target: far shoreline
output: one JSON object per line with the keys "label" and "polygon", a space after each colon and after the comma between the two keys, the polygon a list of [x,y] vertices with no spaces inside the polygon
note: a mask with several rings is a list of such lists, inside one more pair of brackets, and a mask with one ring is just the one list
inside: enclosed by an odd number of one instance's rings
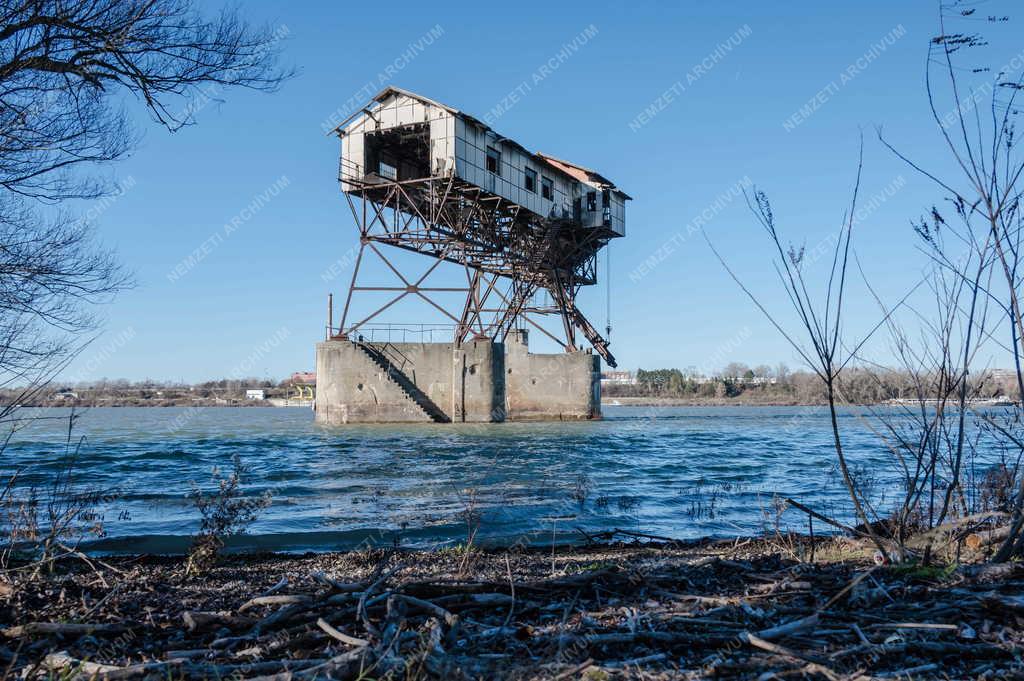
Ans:
{"label": "far shoreline", "polygon": [[[270,400],[254,401],[241,401],[229,403],[193,402],[180,402],[169,400],[109,401],[80,401],[66,400],[59,402],[33,402],[18,404],[19,408],[51,409],[56,408],[77,408],[81,409],[94,408],[181,408],[192,409],[215,408],[291,408],[312,409],[310,404],[273,404]],[[724,398],[720,399],[712,398],[698,399],[663,397],[620,397],[608,398],[602,397],[601,407],[799,407],[815,407],[828,406],[824,403],[774,400],[760,401]]]}
{"label": "far shoreline", "polygon": [[[222,408],[292,408],[312,410],[312,402],[298,403],[269,398],[262,400],[232,400],[228,403],[208,401],[182,401],[170,399],[101,401],[83,400],[35,401],[18,404],[17,408],[51,409],[56,408],[80,409],[99,408],[182,408],[189,409]],[[737,407],[789,407],[793,408],[820,407],[824,408],[828,406],[826,402],[771,399],[715,398],[649,397],[601,397],[601,407],[683,407],[706,408]],[[876,407],[919,406],[920,401],[909,399],[877,402],[843,403],[840,407]],[[1012,406],[1012,401],[998,398],[979,398],[968,400],[969,406],[976,407]],[[954,405],[956,400],[951,400],[949,404]]]}
{"label": "far shoreline", "polygon": [[601,401],[602,407],[612,406],[635,407],[670,407],[675,406],[698,407],[729,407],[734,406],[757,407],[795,407],[826,406],[825,403],[817,403],[803,402],[796,400],[746,400],[734,398],[695,398],[659,397],[603,397]]}

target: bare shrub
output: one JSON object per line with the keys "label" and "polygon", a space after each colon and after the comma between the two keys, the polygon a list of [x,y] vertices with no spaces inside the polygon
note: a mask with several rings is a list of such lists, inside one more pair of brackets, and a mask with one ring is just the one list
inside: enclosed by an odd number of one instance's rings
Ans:
{"label": "bare shrub", "polygon": [[202,517],[199,532],[193,537],[185,572],[190,575],[198,574],[214,566],[219,558],[227,537],[244,533],[260,514],[271,502],[271,495],[269,491],[255,498],[243,496],[242,481],[248,471],[242,464],[240,456],[236,454],[232,459],[232,472],[224,477],[216,467],[213,472],[214,489],[206,493],[193,482],[189,498]]}
{"label": "bare shrub", "polygon": [[1012,507],[1016,490],[1018,486],[1017,476],[1020,471],[1019,464],[1010,465],[1004,462],[1000,462],[986,470],[977,485],[979,496],[977,507],[979,512],[1009,512]]}
{"label": "bare shrub", "polygon": [[575,502],[582,506],[586,501],[594,487],[594,481],[585,473],[581,473],[576,476],[570,496]]}
{"label": "bare shrub", "polygon": [[864,495],[858,489],[847,458],[845,439],[839,425],[839,407],[844,401],[841,388],[842,376],[874,329],[860,340],[848,345],[842,335],[851,256],[852,236],[860,186],[863,156],[862,145],[849,207],[838,232],[831,258],[831,265],[821,291],[815,289],[808,280],[805,248],[783,243],[767,193],[757,190],[746,196],[749,208],[765,232],[772,250],[772,258],[779,281],[798,323],[799,335],[785,328],[761,300],[731,269],[709,238],[705,237],[715,256],[740,288],[784,338],[817,377],[824,390],[829,411],[832,439],[837,464],[855,513],[865,532],[882,551],[886,550],[882,540],[874,533]]}
{"label": "bare shrub", "polygon": [[[1003,422],[989,413],[972,412],[967,374],[981,345],[990,343],[1012,358],[1019,397],[1024,391],[1021,357],[1024,350],[1024,315],[1018,293],[1023,285],[1021,251],[1024,222],[1020,201],[1024,187],[1024,161],[1015,130],[1020,109],[1016,99],[1024,86],[1024,75],[1007,66],[992,68],[1001,59],[987,52],[1000,31],[1013,31],[1009,17],[995,9],[977,17],[974,9],[955,4],[939,4],[939,34],[931,39],[925,75],[927,99],[950,171],[929,169],[896,148],[878,131],[882,144],[942,191],[942,201],[914,226],[925,245],[925,252],[941,275],[934,290],[940,313],[926,318],[940,341],[924,361],[941,380],[928,388],[935,403],[934,414],[919,427],[930,470],[925,470],[929,525],[969,513],[969,495],[963,484],[963,467],[970,462],[982,423],[990,424],[998,446],[1017,453],[1019,463],[1023,440],[1018,418]],[[1024,490],[1017,469],[1010,472],[1019,485],[1008,508],[1012,519],[1009,534],[993,558],[1001,562],[1024,550]],[[992,35],[983,37],[977,30],[982,23]],[[946,472],[940,479],[935,473],[941,463]]]}
{"label": "bare shrub", "polygon": [[101,537],[105,534],[103,508],[119,496],[115,491],[92,488],[82,483],[78,478],[81,450],[85,438],[74,438],[75,423],[79,415],[72,412],[68,419],[68,427],[63,450],[58,458],[56,470],[45,486],[29,486],[23,490],[18,488],[18,481],[30,471],[25,467],[10,476],[0,496],[0,519],[3,535],[3,548],[0,552],[0,566],[8,568],[12,559],[26,560],[37,574],[41,569],[52,570],[55,563],[63,557],[80,555],[79,545],[87,539]]}
{"label": "bare shrub", "polygon": [[715,519],[720,500],[728,490],[722,485],[710,484],[706,479],[702,478],[695,482],[692,488],[681,490],[680,494],[688,499],[688,506],[685,512],[688,518],[699,520],[704,519]]}
{"label": "bare shrub", "polygon": [[462,505],[457,517],[464,523],[466,535],[464,544],[461,549],[462,556],[460,561],[459,574],[464,574],[471,565],[475,552],[475,539],[479,531],[482,521],[482,514],[479,508],[478,493],[475,488],[470,488],[456,494]]}
{"label": "bare shrub", "polygon": [[[829,402],[838,467],[859,521],[857,532],[871,537],[881,550],[892,544],[900,557],[911,534],[922,538],[924,562],[949,529],[970,521],[979,504],[1003,504],[1011,518],[1008,534],[993,560],[1005,560],[1024,551],[1024,482],[1018,468],[1024,454],[1024,434],[1019,417],[995,415],[974,407],[985,388],[984,377],[977,377],[982,349],[1002,352],[1013,361],[1017,396],[1024,395],[1024,311],[1018,295],[1024,286],[1024,211],[1024,162],[1016,137],[1017,97],[1024,88],[1024,76],[1010,68],[995,69],[975,57],[991,43],[976,30],[982,22],[994,33],[1010,20],[998,11],[976,16],[973,8],[947,3],[939,5],[939,34],[930,40],[926,70],[926,95],[951,171],[928,170],[889,143],[879,129],[879,139],[887,148],[939,188],[944,196],[913,224],[929,266],[922,279],[892,305],[882,302],[861,268],[862,278],[881,310],[879,323],[858,340],[841,325],[849,266],[861,267],[851,246],[860,173],[822,285],[817,291],[808,284],[804,249],[783,244],[767,197],[760,191],[749,198],[750,208],[769,236],[781,284],[798,319],[799,336],[782,327],[748,287],[740,285],[816,374]],[[837,419],[836,405],[850,402],[844,392],[865,394],[864,377],[874,381],[879,397],[889,392],[894,370],[909,380],[896,413],[871,408],[869,423],[877,432],[901,481],[901,493],[888,499],[871,494],[869,477],[850,469],[843,446],[846,438]],[[1008,469],[994,474],[988,485],[1005,490],[995,494],[967,487],[985,436],[1002,452]],[[865,342],[884,326],[900,367],[883,366],[864,351]],[[978,88],[967,80],[973,77],[986,79]],[[1017,485],[1008,495],[1007,480]],[[1020,402],[1010,410],[1020,414]]]}

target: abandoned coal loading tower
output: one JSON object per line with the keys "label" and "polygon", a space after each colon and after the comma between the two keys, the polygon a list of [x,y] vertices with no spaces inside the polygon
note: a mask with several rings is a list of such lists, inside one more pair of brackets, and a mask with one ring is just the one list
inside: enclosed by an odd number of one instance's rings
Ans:
{"label": "abandoned coal loading tower", "polygon": [[[597,255],[612,239],[625,235],[625,202],[630,198],[605,177],[584,167],[529,150],[470,115],[411,92],[389,86],[333,131],[341,138],[340,183],[359,230],[359,249],[351,268],[351,282],[335,324],[335,304],[329,302],[327,340],[317,345],[316,420],[326,423],[587,419],[600,417],[600,361],[616,366],[607,341],[576,306],[581,287],[597,284]],[[378,324],[381,314],[406,297],[418,301],[434,315],[440,313],[450,323],[416,339],[396,338]],[[394,261],[395,248],[434,258],[426,272],[405,273]],[[431,285],[430,277],[443,262],[464,271],[457,287]],[[528,352],[530,331],[552,338],[564,352],[545,354]],[[384,285],[366,281],[368,259],[379,260],[393,280]],[[372,293],[385,296],[372,311],[355,314],[359,301]],[[441,294],[458,296],[458,304],[440,302]]]}

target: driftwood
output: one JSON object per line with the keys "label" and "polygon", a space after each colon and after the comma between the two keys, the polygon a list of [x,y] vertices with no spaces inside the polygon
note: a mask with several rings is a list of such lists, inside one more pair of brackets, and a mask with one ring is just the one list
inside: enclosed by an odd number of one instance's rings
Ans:
{"label": "driftwood", "polygon": [[105,681],[115,681],[151,675],[166,675],[185,661],[177,659],[159,662],[154,662],[125,666],[106,665],[72,658],[66,652],[62,651],[45,656],[43,666],[51,671],[56,671],[77,673],[90,679],[97,679]]}
{"label": "driftwood", "polygon": [[111,671],[119,669],[116,665],[107,665],[73,658],[65,651],[48,654],[43,661],[43,667],[50,671],[59,671],[76,670],[88,676],[93,676],[100,673]]}
{"label": "driftwood", "polygon": [[323,572],[317,571],[311,575],[312,578],[336,591],[343,592],[354,592],[366,590],[366,584],[356,582],[352,583],[343,582],[328,577]]}
{"label": "driftwood", "polygon": [[455,627],[458,621],[458,617],[439,605],[429,601],[402,594],[392,594],[391,599],[428,611],[441,619],[450,627]]}
{"label": "driftwood", "polygon": [[816,627],[820,620],[819,615],[816,613],[807,617],[770,628],[759,631],[757,635],[760,639],[769,640],[773,640],[794,634],[808,629],[812,629]]}
{"label": "driftwood", "polygon": [[3,635],[8,638],[18,638],[39,635],[76,635],[106,633],[117,633],[122,632],[126,629],[126,625],[120,624],[35,622],[7,628],[2,631]]}
{"label": "driftwood", "polygon": [[958,572],[967,580],[974,583],[983,583],[1001,581],[1007,581],[1016,578],[1024,577],[1024,565],[1017,563],[990,563],[988,564],[962,566]]}
{"label": "driftwood", "polygon": [[990,530],[975,532],[968,535],[965,540],[965,544],[972,550],[978,550],[991,545],[1005,540],[1010,534],[1011,526],[1007,526],[996,528]]}
{"label": "driftwood", "polygon": [[185,611],[182,616],[184,623],[189,631],[195,631],[205,629],[223,627],[233,628],[252,627],[257,621],[251,618],[227,615],[221,613],[190,611]]}
{"label": "driftwood", "polygon": [[[258,679],[269,681],[316,679],[537,679],[721,677],[756,678],[769,671],[781,678],[849,679],[912,674],[929,678],[941,670],[959,679],[1008,668],[1015,659],[1024,572],[1015,565],[974,567],[942,572],[871,566],[866,560],[812,566],[738,551],[709,555],[706,543],[697,552],[644,545],[570,562],[569,553],[555,553],[560,574],[551,579],[550,552],[515,569],[506,557],[477,556],[472,563],[482,570],[465,580],[419,566],[415,558],[385,556],[346,580],[325,577],[323,572],[273,569],[274,578],[246,590],[245,580],[233,579],[236,590],[224,595],[215,576],[180,586],[186,602],[167,615],[147,606],[142,620],[138,599],[179,588],[173,583],[146,582],[145,571],[133,570],[133,584],[101,592],[106,599],[81,599],[94,621],[18,622],[2,630],[11,650],[21,648],[15,669],[27,679],[40,671],[70,679]],[[163,607],[177,605],[183,596],[168,593]]]}
{"label": "driftwood", "polygon": [[237,612],[240,613],[257,606],[274,605],[281,605],[307,603],[310,599],[306,596],[300,595],[268,595],[254,598],[248,601],[238,608]]}
{"label": "driftwood", "polygon": [[763,639],[749,632],[744,632],[740,638],[747,643],[763,650],[795,659],[805,660],[820,665],[824,665],[824,661],[814,655],[804,652],[796,652],[780,645]]}
{"label": "driftwood", "polygon": [[982,598],[986,605],[993,608],[1004,608],[1010,611],[1020,613],[1024,613],[1024,596],[1013,594],[988,593]]}
{"label": "driftwood", "polygon": [[369,645],[369,641],[350,636],[336,629],[325,621],[322,617],[317,619],[317,626],[326,633],[336,639],[346,644],[361,647]]}
{"label": "driftwood", "polygon": [[142,663],[123,667],[98,674],[96,678],[107,681],[113,681],[153,675],[155,676],[172,677],[176,668],[184,664],[183,660],[170,660],[169,661]]}

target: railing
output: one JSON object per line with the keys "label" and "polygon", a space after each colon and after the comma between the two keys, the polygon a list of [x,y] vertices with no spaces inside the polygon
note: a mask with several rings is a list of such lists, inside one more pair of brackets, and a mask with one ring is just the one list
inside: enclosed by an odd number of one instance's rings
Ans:
{"label": "railing", "polygon": [[357,163],[342,156],[339,161],[339,177],[354,177],[358,179],[362,179],[363,173],[362,165]]}
{"label": "railing", "polygon": [[455,335],[456,326],[448,324],[365,324],[353,330],[327,327],[327,338],[342,335],[342,331],[354,341],[360,340],[371,343],[438,342],[453,342]]}
{"label": "railing", "polygon": [[375,347],[390,363],[394,367],[399,371],[404,373],[413,367],[411,360],[398,348],[390,342],[380,345],[375,345]]}

